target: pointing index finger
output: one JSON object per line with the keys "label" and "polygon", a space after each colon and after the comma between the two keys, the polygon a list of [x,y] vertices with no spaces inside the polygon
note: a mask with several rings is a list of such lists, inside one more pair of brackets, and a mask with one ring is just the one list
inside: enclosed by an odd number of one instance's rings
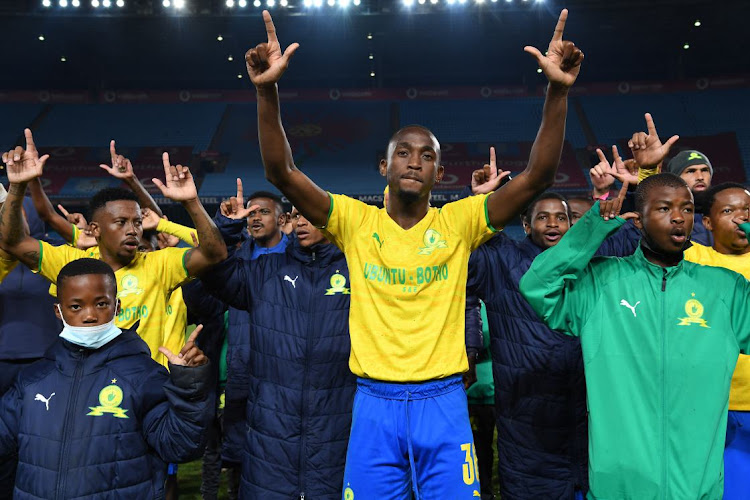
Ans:
{"label": "pointing index finger", "polygon": [[243,195],[243,186],[241,178],[237,178],[237,192],[236,197],[240,202],[244,202]]}
{"label": "pointing index finger", "polygon": [[188,339],[187,343],[194,342],[202,330],[204,325],[200,324],[199,324],[191,334]]}
{"label": "pointing index finger", "polygon": [[490,166],[493,170],[497,168],[496,159],[496,152],[494,147],[490,147],[490,160],[489,162]]}
{"label": "pointing index finger", "polygon": [[110,145],[110,153],[112,158],[113,158],[117,155],[115,145],[115,140],[111,140]]}
{"label": "pointing index finger", "polygon": [[651,136],[658,136],[653,119],[650,113],[646,113],[645,116],[646,121],[647,125],[648,135]]}
{"label": "pointing index finger", "polygon": [[552,39],[552,41],[561,41],[563,38],[563,34],[568,14],[568,9],[563,9],[560,14]]}
{"label": "pointing index finger", "polygon": [[170,166],[169,154],[167,152],[163,152],[162,157],[163,164],[165,171],[168,175],[169,172]]}
{"label": "pointing index finger", "polygon": [[267,34],[269,44],[270,43],[278,43],[278,40],[274,23],[270,14],[267,10],[263,10],[263,18],[265,23]]}
{"label": "pointing index finger", "polygon": [[57,207],[66,218],[69,216],[69,212],[60,204],[58,204]]}
{"label": "pointing index finger", "polygon": [[30,152],[36,152],[36,148],[31,130],[27,128],[24,131],[25,138],[26,142],[26,150]]}

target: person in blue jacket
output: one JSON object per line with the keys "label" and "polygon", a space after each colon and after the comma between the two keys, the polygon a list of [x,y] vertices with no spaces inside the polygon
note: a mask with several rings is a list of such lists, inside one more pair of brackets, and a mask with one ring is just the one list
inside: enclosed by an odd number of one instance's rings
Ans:
{"label": "person in blue jacket", "polygon": [[[543,499],[548,500],[581,498],[588,488],[587,416],[585,382],[580,342],[575,338],[552,331],[544,325],[519,292],[518,283],[537,255],[557,244],[570,227],[570,213],[566,198],[556,193],[547,192],[534,200],[521,217],[527,237],[518,243],[501,232],[476,250],[470,258],[466,301],[473,302],[478,297],[485,303],[490,331],[490,346],[495,387],[496,424],[498,436],[498,468],[501,497],[505,500]],[[635,249],[639,239],[630,233],[637,231],[631,224],[605,242],[600,251],[603,255],[630,255]]]}
{"label": "person in blue jacket", "polygon": [[208,360],[195,343],[198,327],[178,355],[163,347],[159,349],[170,361],[170,373],[151,358],[148,347],[133,328],[122,330],[113,324],[119,308],[115,276],[110,266],[96,259],[80,259],[63,266],[57,278],[58,300],[57,315],[65,324],[59,337],[40,360],[20,372],[13,386],[0,401],[0,457],[17,452],[19,459],[14,492],[15,499],[60,498],[163,498],[166,462],[183,462],[196,458],[202,451],[213,409]]}
{"label": "person in blue jacket", "polygon": [[[49,293],[49,282],[41,276],[32,272],[29,268],[21,264],[14,267],[4,279],[0,280],[0,398],[11,387],[19,371],[42,357],[51,344],[55,341],[62,325],[53,312],[54,299]],[[0,460],[0,498],[11,498],[16,468],[16,456],[11,456]],[[38,239],[45,239],[45,225],[38,215],[30,198],[26,197],[23,201],[24,212],[31,236]]]}
{"label": "person in blue jacket", "polygon": [[[283,254],[268,254],[253,260],[242,258],[235,253],[201,280],[210,293],[233,307],[249,311],[251,324],[246,334],[249,340],[247,371],[249,381],[246,412],[247,416],[240,488],[240,498],[270,500],[291,498],[340,499],[356,381],[348,366],[350,347],[348,320],[350,298],[348,268],[343,254],[295,210],[292,215],[295,234]],[[226,241],[238,236],[244,228],[246,215],[255,207],[245,208],[241,198],[226,215],[218,214],[215,220]]]}

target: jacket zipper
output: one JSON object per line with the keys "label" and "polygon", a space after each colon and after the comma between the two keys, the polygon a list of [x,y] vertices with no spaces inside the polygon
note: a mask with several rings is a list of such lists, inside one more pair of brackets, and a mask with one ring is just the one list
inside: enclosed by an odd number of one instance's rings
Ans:
{"label": "jacket zipper", "polygon": [[[307,416],[306,412],[308,401],[308,389],[307,384],[310,353],[312,342],[311,326],[315,322],[308,322],[305,355],[305,359],[302,392],[301,419],[300,459],[299,476],[300,500],[305,500],[305,495],[304,491],[305,485],[306,455],[305,451],[306,421]],[[312,311],[313,294],[309,292],[308,311]],[[311,256],[314,263],[316,259],[316,253],[314,250]],[[316,274],[313,269],[310,273],[314,279]],[[314,287],[315,284],[313,279],[310,286]],[[303,273],[305,269],[303,266]]]}
{"label": "jacket zipper", "polygon": [[663,268],[662,283],[662,332],[662,354],[661,358],[662,376],[662,482],[663,486],[662,491],[662,499],[667,500],[668,498],[667,467],[668,454],[667,441],[667,410],[666,406],[667,392],[667,373],[666,360],[667,338],[666,311],[666,298],[667,270]]}
{"label": "jacket zipper", "polygon": [[63,428],[63,447],[60,456],[58,471],[59,471],[57,492],[56,497],[62,499],[66,498],[67,460],[68,449],[70,442],[70,435],[72,432],[72,422],[74,418],[74,414],[77,404],[79,389],[80,378],[84,362],[84,353],[83,349],[79,349],[78,355],[79,359],[74,372],[73,383],[71,387],[72,398],[69,403],[66,412]]}

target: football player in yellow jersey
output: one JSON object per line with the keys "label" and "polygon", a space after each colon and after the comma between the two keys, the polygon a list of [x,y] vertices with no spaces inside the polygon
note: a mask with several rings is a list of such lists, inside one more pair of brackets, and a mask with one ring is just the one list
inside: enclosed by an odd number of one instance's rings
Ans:
{"label": "football player in yellow jersey", "polygon": [[[135,195],[128,191],[120,189],[103,190],[93,197],[90,229],[98,244],[99,258],[112,267],[118,279],[121,310],[116,322],[118,327],[127,328],[140,321],[138,332],[154,352],[162,344],[167,298],[176,287],[226,258],[226,248],[217,229],[199,201],[193,179],[187,167],[170,165],[168,155],[164,152],[163,159],[167,185],[157,179],[152,179],[166,197],[181,202],[192,218],[201,245],[192,249],[169,249],[147,254],[140,253],[137,249],[143,231],[141,210]],[[89,256],[88,252],[65,246],[54,247],[30,237],[23,232],[20,205],[28,183],[41,176],[48,155],[39,156],[30,130],[25,129],[27,148],[18,147],[3,155],[11,185],[0,219],[0,244],[25,265],[52,280],[62,267],[72,260]]]}
{"label": "football player in yellow jersey", "polygon": [[[0,248],[0,282],[14,269],[18,262],[14,257],[6,252]],[[7,196],[7,192],[4,186],[0,183],[0,210],[3,205]]]}
{"label": "football player in yellow jersey", "polygon": [[[387,209],[379,209],[343,196],[327,194],[296,167],[282,126],[277,84],[300,44],[294,43],[282,52],[270,14],[263,11],[268,41],[246,52],[248,74],[257,91],[259,139],[267,179],[275,185],[310,222],[324,229],[327,237],[345,252],[351,275],[350,335],[351,343],[350,369],[359,377],[342,497],[364,499],[448,498],[455,499],[479,496],[476,462],[466,400],[460,374],[469,368],[464,347],[465,288],[469,253],[491,237],[492,233],[520,214],[530,201],[553,184],[563,145],[568,91],[577,78],[584,54],[571,42],[562,40],[568,10],[562,11],[546,54],[531,46],[525,47],[549,80],[541,125],[526,170],[492,194],[476,196],[445,205],[441,210],[428,206],[432,187],[444,177],[439,141],[425,126],[408,126],[396,132],[388,143],[387,158],[380,161],[380,173],[387,178],[390,195]],[[500,175],[491,181],[500,183]]]}
{"label": "football player in yellow jersey", "polygon": [[[750,215],[750,191],[740,184],[734,183],[725,183],[707,188],[703,208],[703,223],[713,236],[713,247],[709,247],[693,242],[691,247],[684,251],[685,260],[708,266],[723,267],[743,275],[746,279],[750,280],[750,245],[746,232],[740,227],[748,222]],[[737,362],[731,384],[727,425],[727,438],[724,456],[724,500],[737,500],[747,498],[747,479],[750,475],[750,358],[749,353],[741,353]]]}

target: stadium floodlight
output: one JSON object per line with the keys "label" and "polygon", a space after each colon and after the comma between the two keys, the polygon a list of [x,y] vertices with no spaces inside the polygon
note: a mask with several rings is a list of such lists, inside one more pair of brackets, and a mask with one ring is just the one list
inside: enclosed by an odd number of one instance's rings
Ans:
{"label": "stadium floodlight", "polygon": [[275,6],[275,0],[266,0],[266,6],[270,8]]}
{"label": "stadium floodlight", "polygon": [[230,8],[234,7],[234,0],[225,0],[227,1],[225,3],[226,7]]}
{"label": "stadium floodlight", "polygon": [[237,74],[237,78],[240,79],[242,79],[242,74],[240,73],[241,74]]}
{"label": "stadium floodlight", "polygon": [[247,1],[245,0],[239,0],[238,4],[240,8],[245,8],[247,5]]}
{"label": "stadium floodlight", "polygon": [[67,60],[65,56],[62,56],[60,59],[61,62],[66,62]]}
{"label": "stadium floodlight", "polygon": [[281,7],[287,7],[288,5],[288,0],[280,0],[279,4],[280,4]]}
{"label": "stadium floodlight", "polygon": [[458,3],[461,4],[465,4],[466,2],[466,0],[458,0]]}
{"label": "stadium floodlight", "polygon": [[257,8],[261,6],[261,1],[259,0],[254,0],[253,5]]}
{"label": "stadium floodlight", "polygon": [[375,72],[373,71],[370,72],[370,77],[375,77]]}
{"label": "stadium floodlight", "polygon": [[408,8],[412,7],[414,3],[414,0],[402,0],[404,6]]}
{"label": "stadium floodlight", "polygon": [[68,5],[68,1],[66,0],[59,0],[59,6],[62,8],[66,8]]}
{"label": "stadium floodlight", "polygon": [[221,34],[217,36],[217,41],[221,42],[222,41],[224,40],[223,36]]}
{"label": "stadium floodlight", "polygon": [[544,71],[540,68],[537,68],[536,72],[539,74],[540,74]]}
{"label": "stadium floodlight", "polygon": [[700,20],[696,20],[694,23],[695,28],[696,27],[700,27],[701,26],[701,22]]}
{"label": "stadium floodlight", "polygon": [[327,5],[331,7],[335,6],[336,2],[336,0],[327,0]]}
{"label": "stadium floodlight", "polygon": [[44,41],[45,39],[44,35],[39,34],[41,35],[38,36],[38,40],[40,41]]}
{"label": "stadium floodlight", "polygon": [[426,2],[426,0],[418,0],[418,2],[420,5],[424,5]]}
{"label": "stadium floodlight", "polygon": [[92,0],[91,2],[91,6],[94,8],[98,8],[100,5],[100,4],[99,0]]}
{"label": "stadium floodlight", "polygon": [[361,4],[361,0],[353,0],[353,5],[358,6]]}
{"label": "stadium floodlight", "polygon": [[683,49],[687,50],[687,49],[691,48],[690,47],[689,43],[685,43],[683,46]]}
{"label": "stadium floodlight", "polygon": [[446,0],[446,3],[449,5],[453,5],[455,2],[455,0]]}
{"label": "stadium floodlight", "polygon": [[434,5],[438,3],[438,0],[430,0],[430,3]]}
{"label": "stadium floodlight", "polygon": [[71,5],[76,8],[80,7],[80,0],[72,0]]}
{"label": "stadium floodlight", "polygon": [[308,8],[312,7],[313,4],[312,0],[304,0],[303,3],[304,7]]}
{"label": "stadium floodlight", "polygon": [[484,2],[484,0],[475,0],[475,3],[478,4],[483,4]]}
{"label": "stadium floodlight", "polygon": [[338,0],[338,3],[340,7],[344,9],[348,8],[350,4],[350,0]]}
{"label": "stadium floodlight", "polygon": [[373,54],[369,54],[368,58],[369,60],[373,60],[374,59],[374,55]]}
{"label": "stadium floodlight", "polygon": [[313,6],[317,8],[320,8],[322,5],[322,0],[313,0]]}
{"label": "stadium floodlight", "polygon": [[176,9],[180,9],[184,8],[185,4],[185,0],[174,0],[173,2],[175,10]]}
{"label": "stadium floodlight", "polygon": [[102,5],[104,8],[108,8],[111,7],[111,0],[102,0]]}
{"label": "stadium floodlight", "polygon": [[42,3],[43,7],[50,7],[51,5],[51,1],[49,0],[43,0]]}
{"label": "stadium floodlight", "polygon": [[163,7],[168,8],[172,5],[171,4],[170,0],[163,0],[162,3]]}
{"label": "stadium floodlight", "polygon": [[117,7],[120,8],[124,7],[124,0],[117,0],[116,3]]}

